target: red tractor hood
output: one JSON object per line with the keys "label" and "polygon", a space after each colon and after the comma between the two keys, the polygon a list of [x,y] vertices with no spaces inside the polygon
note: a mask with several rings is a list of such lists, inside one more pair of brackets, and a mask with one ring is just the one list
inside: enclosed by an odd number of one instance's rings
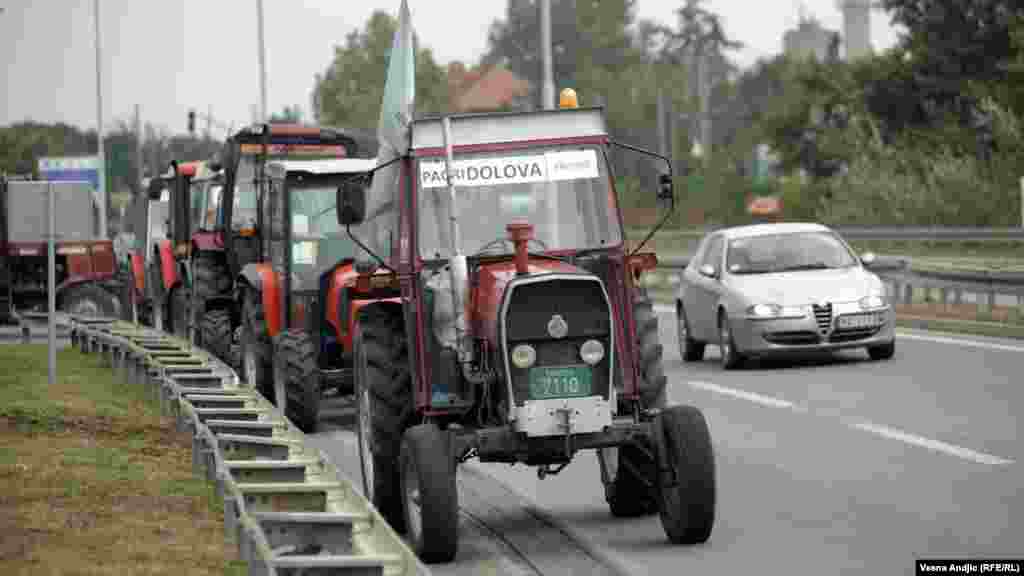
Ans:
{"label": "red tractor hood", "polygon": [[478,280],[469,295],[469,317],[473,324],[473,332],[482,336],[492,343],[496,343],[498,320],[503,295],[509,282],[517,278],[556,273],[578,274],[580,273],[589,274],[588,271],[566,263],[548,259],[530,258],[528,262],[528,276],[517,276],[514,262],[510,261],[481,265],[478,271]]}

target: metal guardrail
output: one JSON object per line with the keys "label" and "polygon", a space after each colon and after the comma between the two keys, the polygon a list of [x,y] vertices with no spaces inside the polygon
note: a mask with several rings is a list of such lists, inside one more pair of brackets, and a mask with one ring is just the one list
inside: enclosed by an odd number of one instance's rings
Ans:
{"label": "metal guardrail", "polygon": [[162,413],[173,417],[178,431],[191,436],[193,470],[215,484],[218,495],[224,499],[225,538],[237,546],[239,557],[248,564],[249,574],[270,576],[312,573],[349,574],[380,574],[394,576],[429,575],[428,569],[372,505],[321,451],[307,442],[303,434],[280,411],[255,390],[240,383],[235,371],[212,355],[184,341],[151,329],[118,320],[72,318],[71,343],[84,353],[101,353],[105,360],[129,385],[145,385],[159,400]]}
{"label": "metal guardrail", "polygon": [[[879,256],[869,269],[878,274],[887,285],[890,297],[903,304],[910,304],[922,301],[919,296],[923,293],[926,300],[944,304],[960,304],[973,302],[981,307],[990,309],[996,306],[1024,308],[1024,272],[974,271],[957,271],[915,270],[909,258],[901,257]],[[651,278],[652,286],[674,288],[678,286],[681,272],[689,264],[690,256],[658,256],[658,267],[662,277]]]}
{"label": "metal guardrail", "polygon": [[[1024,228],[1019,227],[995,228],[969,227],[900,227],[878,226],[835,226],[831,228],[848,240],[874,240],[878,241],[893,240],[942,241],[972,241],[976,242],[997,241],[1024,241]],[[705,227],[663,231],[658,234],[698,238],[720,227]]]}

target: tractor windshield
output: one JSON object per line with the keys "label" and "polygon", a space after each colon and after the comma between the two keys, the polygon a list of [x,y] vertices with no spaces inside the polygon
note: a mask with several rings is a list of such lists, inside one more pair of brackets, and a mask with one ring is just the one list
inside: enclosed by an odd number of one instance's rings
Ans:
{"label": "tractor windshield", "polygon": [[295,274],[294,279],[298,282],[292,289],[299,290],[315,290],[320,276],[342,259],[351,258],[355,255],[354,245],[343,227],[338,224],[335,212],[336,194],[336,187],[294,187],[291,192],[292,252],[292,268]]}
{"label": "tractor windshield", "polygon": [[[491,151],[456,155],[453,167],[455,173],[456,197],[462,252],[468,255],[513,253],[514,247],[507,239],[506,225],[511,222],[527,222],[533,225],[535,241],[530,243],[530,251],[579,250],[614,246],[622,242],[622,235],[604,155],[597,146],[559,146],[524,150]],[[449,197],[443,157],[425,157],[418,160],[419,242],[423,259],[447,258],[452,253],[448,219]]]}

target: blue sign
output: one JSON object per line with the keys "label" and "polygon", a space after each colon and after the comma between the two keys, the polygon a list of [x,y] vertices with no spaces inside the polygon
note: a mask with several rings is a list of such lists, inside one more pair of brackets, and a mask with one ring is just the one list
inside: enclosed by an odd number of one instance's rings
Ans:
{"label": "blue sign", "polygon": [[90,183],[94,191],[99,191],[99,162],[96,156],[84,156],[82,157],[43,157],[38,159],[38,165],[41,179],[49,181],[85,181]]}

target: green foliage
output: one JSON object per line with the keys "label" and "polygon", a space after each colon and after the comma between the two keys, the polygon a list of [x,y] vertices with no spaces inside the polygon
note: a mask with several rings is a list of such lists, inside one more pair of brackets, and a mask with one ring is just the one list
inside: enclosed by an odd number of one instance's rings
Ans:
{"label": "green foliage", "polygon": [[303,119],[303,114],[301,108],[297,105],[292,106],[285,106],[282,111],[271,115],[268,121],[271,123],[291,123],[289,124],[301,123]]}
{"label": "green foliage", "polygon": [[[398,21],[384,11],[375,11],[363,29],[350,32],[342,46],[336,46],[333,60],[324,73],[316,76],[313,94],[314,116],[319,123],[357,129],[371,130],[376,128],[379,118],[388,58]],[[448,106],[447,77],[446,70],[436,63],[430,50],[416,47],[416,111],[419,115],[444,112]],[[414,36],[414,45],[420,45]]]}

